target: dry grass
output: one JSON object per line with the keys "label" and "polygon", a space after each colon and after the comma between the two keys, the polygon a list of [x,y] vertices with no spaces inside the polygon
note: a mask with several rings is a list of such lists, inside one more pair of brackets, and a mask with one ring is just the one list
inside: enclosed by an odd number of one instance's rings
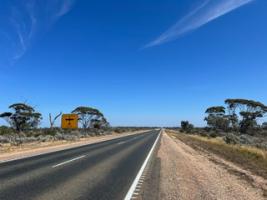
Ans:
{"label": "dry grass", "polygon": [[243,155],[245,155],[251,157],[251,156],[254,158],[263,159],[263,160],[267,158],[267,152],[261,149],[254,147],[250,146],[238,145],[234,145],[226,144],[223,140],[222,138],[211,138],[203,137],[196,135],[191,135],[193,136],[188,136],[193,138],[196,140],[200,140],[204,142],[209,143],[213,145],[222,147],[226,148],[230,148],[233,151],[239,152]]}
{"label": "dry grass", "polygon": [[227,144],[220,138],[208,138],[196,135],[188,135],[181,133],[176,132],[176,133],[172,131],[168,133],[177,138],[188,145],[198,150],[206,150],[216,154],[225,159],[234,163],[238,165],[244,169],[248,170],[255,174],[263,177],[267,180],[267,151],[253,147],[240,145],[231,145]]}

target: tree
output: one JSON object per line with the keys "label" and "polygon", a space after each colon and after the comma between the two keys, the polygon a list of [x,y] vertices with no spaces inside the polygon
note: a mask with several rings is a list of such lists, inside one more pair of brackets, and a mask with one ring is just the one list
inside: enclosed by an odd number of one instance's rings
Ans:
{"label": "tree", "polygon": [[83,128],[85,129],[91,127],[92,123],[93,122],[97,120],[103,120],[104,116],[99,110],[91,107],[80,106],[73,110],[72,113],[78,114],[80,123],[81,123]]}
{"label": "tree", "polygon": [[235,101],[234,99],[226,99],[225,102],[226,105],[227,103],[228,117],[230,123],[230,127],[234,130],[238,130],[239,126],[238,119],[238,114],[237,116],[236,112],[238,105]]}
{"label": "tree", "polygon": [[0,113],[0,117],[5,119],[10,125],[12,127],[18,131],[19,132],[23,131],[24,130],[38,127],[39,124],[42,117],[40,113],[37,112],[36,113],[34,108],[24,103],[17,103],[9,106],[9,108],[13,110],[13,112],[5,112],[1,114]]}
{"label": "tree", "polygon": [[228,118],[225,114],[225,108],[222,106],[215,106],[208,108],[205,113],[209,115],[203,120],[207,121],[208,126],[213,127],[211,128],[227,131],[229,128],[229,122]]}
{"label": "tree", "polygon": [[236,110],[239,109],[239,115],[241,119],[239,123],[239,129],[241,133],[247,133],[247,131],[256,127],[257,125],[257,119],[262,117],[266,114],[267,110],[267,106],[260,102],[251,100],[243,99],[228,99],[224,102],[228,105],[229,113],[232,113],[232,119],[235,115],[235,117],[238,123],[238,115],[236,114]]}
{"label": "tree", "polygon": [[265,122],[262,124],[262,128],[265,130],[267,130],[267,122]]}
{"label": "tree", "polygon": [[181,127],[182,131],[189,132],[189,133],[193,130],[194,126],[193,125],[188,122],[190,121],[181,121]]}
{"label": "tree", "polygon": [[60,113],[53,118],[52,119],[52,115],[53,114],[49,113],[49,118],[50,126],[51,130],[54,126],[55,122],[62,114],[62,112],[60,112]]}
{"label": "tree", "polygon": [[93,119],[91,122],[91,127],[94,128],[98,129],[108,127],[110,126],[108,122],[105,117],[100,118],[102,119]]}

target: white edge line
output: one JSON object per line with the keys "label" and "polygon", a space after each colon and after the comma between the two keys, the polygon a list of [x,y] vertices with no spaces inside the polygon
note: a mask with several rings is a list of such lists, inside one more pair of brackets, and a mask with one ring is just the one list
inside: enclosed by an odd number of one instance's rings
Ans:
{"label": "white edge line", "polygon": [[[82,147],[93,144],[96,144],[108,141],[118,139],[129,136],[133,135],[135,134],[128,134],[130,135],[125,135],[116,137],[111,139],[100,141],[102,140],[94,142],[93,143],[83,144],[75,146],[69,147],[63,149],[47,151],[47,152],[38,153],[33,155],[28,155],[17,158],[10,159],[0,160],[0,164],[5,163],[7,163],[13,161],[22,160],[27,158],[31,158],[47,154],[54,153],[62,152],[66,150],[71,150],[73,149]],[[137,134],[141,134],[149,132],[149,131],[145,131],[140,133],[135,133]],[[149,130],[151,131],[153,130]]]}
{"label": "white edge line", "polygon": [[126,141],[123,141],[118,143],[116,144],[119,145],[126,143]]}
{"label": "white edge line", "polygon": [[77,160],[85,157],[85,155],[84,155],[77,157],[70,160],[68,160],[66,161],[52,166],[52,168],[55,168],[66,164]]}
{"label": "white edge line", "polygon": [[131,200],[132,197],[135,191],[136,186],[138,185],[139,179],[140,179],[145,168],[147,164],[158,141],[161,134],[162,130],[161,130],[158,136],[151,149],[146,158],[137,175],[133,182],[124,199],[125,200]]}

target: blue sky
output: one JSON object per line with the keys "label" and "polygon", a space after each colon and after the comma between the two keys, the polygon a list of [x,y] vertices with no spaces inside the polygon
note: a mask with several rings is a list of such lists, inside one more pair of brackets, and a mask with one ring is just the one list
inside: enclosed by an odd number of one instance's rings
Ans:
{"label": "blue sky", "polygon": [[112,125],[144,125],[175,126],[182,120],[189,120],[197,126],[204,125],[204,112],[207,107],[214,105],[222,105],[225,98],[243,98],[254,99],[267,104],[267,25],[267,2],[263,0],[156,0],[118,0],[110,1],[92,0],[88,1],[82,0],[30,0],[26,1],[14,0],[2,0],[0,7],[0,75],[1,83],[0,111],[6,111],[9,104],[16,102],[26,102],[35,106],[37,110],[43,113],[42,127],[48,125],[48,113],[69,112],[79,105],[93,106],[103,111]]}

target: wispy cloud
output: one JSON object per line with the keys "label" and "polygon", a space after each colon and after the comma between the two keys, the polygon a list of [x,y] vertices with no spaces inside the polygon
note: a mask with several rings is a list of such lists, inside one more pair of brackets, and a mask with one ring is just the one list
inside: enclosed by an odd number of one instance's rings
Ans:
{"label": "wispy cloud", "polygon": [[11,0],[4,5],[6,10],[5,15],[1,15],[1,18],[7,19],[0,22],[0,44],[1,42],[0,50],[4,49],[6,53],[4,57],[0,55],[0,65],[4,63],[6,65],[14,64],[17,60],[21,58],[32,44],[35,39],[41,34],[46,31],[59,19],[64,15],[68,13],[73,7],[76,0],[27,0],[27,2],[23,2],[19,0]]}
{"label": "wispy cloud", "polygon": [[57,17],[61,17],[69,12],[72,8],[75,2],[75,0],[64,0],[60,6],[58,12],[56,14]]}
{"label": "wispy cloud", "polygon": [[146,47],[150,47],[160,45],[167,42],[174,40],[185,34],[198,28],[224,15],[232,11],[253,1],[255,0],[203,0],[201,5],[200,5],[193,10],[187,15],[177,22],[177,23],[155,40],[145,46]]}

